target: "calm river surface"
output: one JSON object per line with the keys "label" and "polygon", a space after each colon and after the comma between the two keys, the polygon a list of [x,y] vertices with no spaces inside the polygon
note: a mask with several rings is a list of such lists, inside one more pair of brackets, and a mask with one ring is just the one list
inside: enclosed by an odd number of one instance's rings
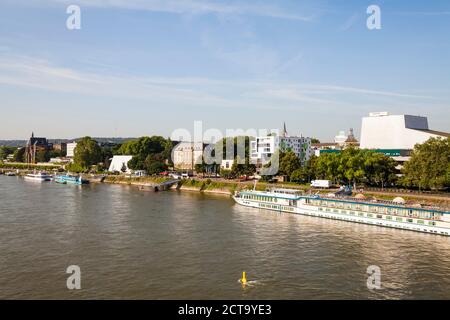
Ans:
{"label": "calm river surface", "polygon": [[[79,298],[179,299],[416,299],[428,298],[450,299],[450,238],[331,220],[245,208],[236,205],[227,197],[175,191],[155,193],[143,192],[128,186],[96,184],[81,187],[51,183],[38,183],[25,181],[21,178],[0,176],[0,298],[51,299]],[[66,286],[66,267],[77,264],[81,269],[81,290],[68,290]],[[372,291],[367,288],[367,268],[370,264],[381,267],[381,289]],[[243,289],[238,281],[242,271],[247,271],[248,279],[256,282]]]}

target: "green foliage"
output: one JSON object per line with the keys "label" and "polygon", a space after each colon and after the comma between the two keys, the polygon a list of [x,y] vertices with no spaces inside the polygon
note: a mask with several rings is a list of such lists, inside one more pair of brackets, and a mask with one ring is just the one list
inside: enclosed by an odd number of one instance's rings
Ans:
{"label": "green foliage", "polygon": [[349,148],[340,153],[326,153],[317,158],[313,156],[308,163],[305,172],[297,172],[294,177],[295,181],[299,181],[306,182],[305,177],[308,176],[308,180],[317,179],[324,179],[333,181],[335,183],[343,182],[349,184],[366,183],[383,187],[388,183],[394,182],[396,178],[396,164],[393,159],[385,155],[368,150],[364,150]]}
{"label": "green foliage", "polygon": [[42,171],[56,169],[60,168],[60,166],[58,165],[39,165],[35,164],[17,163],[4,163],[0,162],[0,168],[11,169],[21,169],[40,170],[44,170]]}
{"label": "green foliage", "polygon": [[56,158],[65,156],[65,152],[63,152],[60,150],[52,150],[48,151],[48,159],[50,160],[52,158]]}
{"label": "green foliage", "polygon": [[35,156],[36,162],[40,163],[44,162],[48,162],[50,159],[50,155],[48,150],[42,149],[38,149]]}
{"label": "green foliage", "polygon": [[73,162],[75,163],[70,163],[65,166],[65,169],[70,172],[76,173],[80,173],[89,171],[89,168],[87,167],[81,166],[80,164]]}
{"label": "green foliage", "polygon": [[162,172],[167,170],[168,166],[157,157],[150,155],[146,158],[146,159],[144,163],[144,167],[148,174],[158,174]]}
{"label": "green foliage", "polygon": [[13,154],[18,149],[15,147],[3,146],[1,147],[0,148],[0,160],[4,160],[6,159],[8,155]]}
{"label": "green foliage", "polygon": [[221,169],[220,172],[220,176],[223,178],[228,179],[232,178],[232,175],[231,170],[225,169]]}
{"label": "green foliage", "polygon": [[97,164],[102,161],[102,152],[100,147],[96,141],[89,137],[85,137],[78,141],[74,153],[74,164],[80,168],[86,168]]}
{"label": "green foliage", "polygon": [[117,154],[128,155],[132,155],[133,157],[128,164],[128,168],[135,170],[147,170],[149,174],[159,173],[163,171],[167,170],[166,160],[169,160],[173,146],[172,140],[168,139],[167,140],[160,136],[153,136],[151,137],[142,137],[136,140],[132,140],[125,143],[117,150]]}
{"label": "green foliage", "polygon": [[16,162],[25,162],[25,151],[26,151],[24,147],[20,148],[19,148],[14,152],[13,157],[13,161]]}
{"label": "green foliage", "polygon": [[233,163],[231,170],[231,176],[236,178],[245,175],[250,176],[254,174],[256,170],[256,166],[252,164],[251,165],[248,157],[246,157],[245,162],[245,163],[240,164],[240,158],[236,157]]}
{"label": "green foliage", "polygon": [[309,176],[306,168],[300,168],[293,171],[290,176],[290,181],[300,183],[304,183],[309,181]]}
{"label": "green foliage", "polygon": [[403,185],[410,187],[417,187],[420,189],[438,189],[450,187],[450,138],[445,139],[435,138],[431,138],[423,144],[417,144],[414,149],[409,162],[406,162],[403,170],[404,176],[402,180]]}
{"label": "green foliage", "polygon": [[301,164],[300,159],[296,156],[294,152],[290,151],[284,153],[282,152],[280,153],[279,162],[279,174],[282,175],[286,175],[290,177],[294,171],[298,170],[301,168]]}

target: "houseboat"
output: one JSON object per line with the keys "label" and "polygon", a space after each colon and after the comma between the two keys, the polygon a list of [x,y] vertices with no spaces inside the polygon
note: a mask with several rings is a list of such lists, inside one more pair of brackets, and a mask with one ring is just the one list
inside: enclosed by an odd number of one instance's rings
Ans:
{"label": "houseboat", "polygon": [[450,212],[441,209],[429,207],[412,207],[388,201],[370,201],[348,197],[332,197],[317,195],[304,195],[297,190],[289,189],[270,189],[266,191],[247,190],[237,191],[233,198],[238,204],[249,207],[292,213],[317,217],[333,219],[401,229],[450,236]]}
{"label": "houseboat", "polygon": [[47,181],[51,181],[53,177],[45,172],[40,172],[38,173],[26,174],[24,177],[25,180],[35,181],[42,182]]}

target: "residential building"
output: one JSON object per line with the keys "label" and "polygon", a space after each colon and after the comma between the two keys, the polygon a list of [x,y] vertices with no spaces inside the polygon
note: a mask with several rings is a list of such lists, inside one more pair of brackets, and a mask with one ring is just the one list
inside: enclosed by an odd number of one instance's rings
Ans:
{"label": "residential building", "polygon": [[66,154],[67,150],[67,143],[61,142],[59,143],[54,143],[53,146],[53,150],[58,151],[59,151],[63,154]]}
{"label": "residential building", "polygon": [[214,147],[211,145],[209,145],[202,142],[179,142],[172,150],[172,160],[175,169],[180,170],[189,170],[193,171],[196,164],[201,164],[202,162],[203,156],[205,149]]}
{"label": "residential building", "polygon": [[73,158],[74,156],[75,149],[77,145],[76,141],[71,143],[67,143],[66,148],[66,157],[69,158]]}
{"label": "residential building", "polygon": [[278,136],[274,135],[265,136],[261,137],[257,137],[250,141],[250,159],[255,163],[260,164],[268,162],[272,156],[277,150],[294,152],[304,165],[308,159],[309,160],[313,153],[311,146],[311,138],[295,136],[289,136],[286,129],[286,125],[284,124],[282,133]]}

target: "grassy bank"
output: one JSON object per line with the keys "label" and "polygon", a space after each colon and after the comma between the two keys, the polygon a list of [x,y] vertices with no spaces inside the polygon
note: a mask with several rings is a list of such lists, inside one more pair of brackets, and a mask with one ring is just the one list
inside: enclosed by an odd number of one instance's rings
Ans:
{"label": "grassy bank", "polygon": [[107,183],[126,184],[137,184],[137,185],[141,184],[143,185],[151,183],[162,183],[170,180],[172,180],[164,177],[130,177],[118,175],[110,175],[106,176],[103,182]]}

